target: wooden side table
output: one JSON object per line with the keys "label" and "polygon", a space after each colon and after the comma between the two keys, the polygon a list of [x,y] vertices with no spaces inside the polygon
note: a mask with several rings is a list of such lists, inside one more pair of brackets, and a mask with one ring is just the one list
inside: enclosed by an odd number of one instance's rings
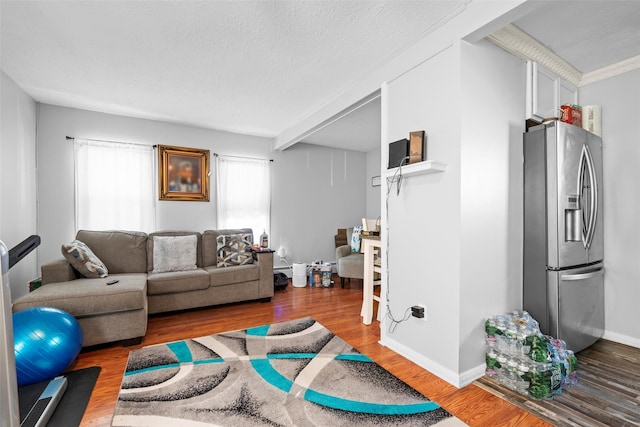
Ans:
{"label": "wooden side table", "polygon": [[378,305],[377,320],[380,320],[380,297],[373,294],[374,286],[380,285],[380,279],[375,277],[376,273],[381,274],[381,266],[375,262],[375,257],[376,249],[381,249],[381,242],[379,236],[362,237],[362,241],[364,256],[364,268],[363,291],[363,302],[361,312],[364,324],[368,325],[372,323],[373,311],[373,300],[378,301]]}

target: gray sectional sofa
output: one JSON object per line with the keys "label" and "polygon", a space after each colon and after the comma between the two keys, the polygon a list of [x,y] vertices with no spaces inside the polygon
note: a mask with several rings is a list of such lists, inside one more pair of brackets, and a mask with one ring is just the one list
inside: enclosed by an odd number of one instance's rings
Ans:
{"label": "gray sectional sofa", "polygon": [[[139,342],[146,332],[148,315],[158,313],[251,300],[269,301],[274,294],[273,275],[273,254],[269,252],[248,252],[244,244],[241,255],[229,253],[229,248],[237,248],[238,244],[227,244],[222,250],[220,244],[231,237],[245,236],[248,240],[253,230],[245,228],[224,230],[158,232],[149,234],[132,231],[79,231],[75,239],[85,244],[108,270],[108,277],[84,278],[67,259],[61,259],[41,266],[43,285],[13,303],[13,312],[37,306],[46,306],[59,308],[75,316],[83,330],[83,347],[117,341]],[[166,245],[169,237],[196,236],[187,238],[196,242],[195,263],[187,268],[171,266],[172,260],[180,258],[181,253],[171,253],[171,246]],[[114,279],[117,283],[108,285]]]}

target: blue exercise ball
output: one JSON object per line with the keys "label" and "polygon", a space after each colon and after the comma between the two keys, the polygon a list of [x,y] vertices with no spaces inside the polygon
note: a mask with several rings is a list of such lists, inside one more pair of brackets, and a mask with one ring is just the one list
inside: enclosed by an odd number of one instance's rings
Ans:
{"label": "blue exercise ball", "polygon": [[58,375],[74,361],[81,349],[83,337],[81,328],[76,319],[68,313],[60,309],[48,307],[36,307],[13,313],[14,345],[18,386],[27,385],[51,379]]}

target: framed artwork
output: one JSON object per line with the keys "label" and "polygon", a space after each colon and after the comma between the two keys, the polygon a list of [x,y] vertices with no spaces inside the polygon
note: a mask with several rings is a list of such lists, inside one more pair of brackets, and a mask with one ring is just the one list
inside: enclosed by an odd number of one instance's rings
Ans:
{"label": "framed artwork", "polygon": [[410,132],[409,147],[409,164],[420,162],[426,159],[426,141],[424,137],[426,133],[423,131],[416,131]]}
{"label": "framed artwork", "polygon": [[209,150],[205,150],[172,146],[158,145],[159,194],[159,200],[196,201],[209,201],[209,161],[210,157]]}

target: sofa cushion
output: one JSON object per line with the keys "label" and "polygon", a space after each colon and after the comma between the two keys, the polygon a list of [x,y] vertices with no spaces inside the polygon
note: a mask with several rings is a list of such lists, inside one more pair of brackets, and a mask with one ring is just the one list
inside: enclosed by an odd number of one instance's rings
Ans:
{"label": "sofa cushion", "polygon": [[222,268],[211,266],[205,268],[210,276],[210,287],[229,285],[232,284],[259,280],[260,276],[260,269],[258,265],[254,264],[250,265],[246,265]]}
{"label": "sofa cushion", "polygon": [[196,263],[197,257],[197,236],[193,235],[185,236],[152,236],[153,242],[153,265],[154,263],[153,273],[184,271],[194,270],[197,269]]}
{"label": "sofa cushion", "polygon": [[253,256],[251,240],[252,240],[252,235],[248,234],[231,234],[229,235],[219,235],[217,238],[217,267],[223,267],[253,264]]}
{"label": "sofa cushion", "polygon": [[249,240],[252,244],[253,240],[253,233],[251,228],[242,228],[240,229],[231,229],[207,230],[202,233],[202,241],[203,263],[204,267],[213,266],[217,266],[218,261],[217,244],[218,235],[231,235],[236,234],[249,235],[251,236]]}
{"label": "sofa cushion", "polygon": [[[58,308],[67,312],[76,317],[85,317],[146,308],[147,273],[134,273],[111,275],[107,278],[90,279],[86,278],[77,279],[67,282],[60,282],[44,285],[18,299],[13,305],[13,312],[37,306],[45,306]],[[111,285],[106,285],[108,280],[119,279],[118,283]]]}
{"label": "sofa cushion", "polygon": [[110,274],[129,273],[147,273],[147,233],[132,231],[99,231],[79,230],[75,238],[81,241],[91,248],[95,255],[100,258],[107,268]]}
{"label": "sofa cushion", "polygon": [[154,236],[196,236],[197,241],[196,252],[196,266],[200,268],[202,265],[202,243],[201,234],[197,232],[185,231],[164,231],[162,232],[156,232],[149,234],[149,237],[147,241],[147,265],[149,273],[153,272],[154,268]]}
{"label": "sofa cushion", "polygon": [[91,250],[86,244],[78,240],[74,240],[69,244],[62,244],[61,251],[66,260],[81,274],[87,278],[102,278],[108,276],[108,269],[104,264]]}
{"label": "sofa cushion", "polygon": [[206,289],[209,287],[210,281],[208,272],[202,269],[196,269],[198,270],[157,273],[150,273],[147,280],[148,286],[147,291],[149,295],[155,295]]}

